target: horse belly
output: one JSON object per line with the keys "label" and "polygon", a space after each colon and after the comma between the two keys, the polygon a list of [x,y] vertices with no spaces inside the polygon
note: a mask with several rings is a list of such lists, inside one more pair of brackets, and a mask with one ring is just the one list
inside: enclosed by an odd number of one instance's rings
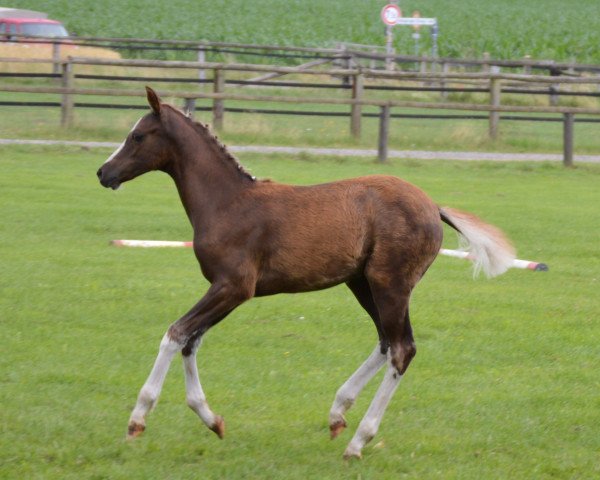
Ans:
{"label": "horse belly", "polygon": [[363,268],[367,253],[366,243],[363,232],[346,229],[324,229],[320,232],[313,231],[298,233],[287,242],[287,247],[275,251],[265,263],[259,274],[256,291],[256,295],[267,295],[277,293],[292,293],[324,289],[346,281],[355,276]]}

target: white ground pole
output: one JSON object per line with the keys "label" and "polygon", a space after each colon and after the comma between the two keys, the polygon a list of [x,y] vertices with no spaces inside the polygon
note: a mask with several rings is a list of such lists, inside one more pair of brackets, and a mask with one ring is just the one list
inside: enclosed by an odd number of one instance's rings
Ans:
{"label": "white ground pole", "polygon": [[[548,267],[546,264],[527,260],[514,259],[512,264],[512,268],[527,269],[537,271],[547,271]],[[443,255],[452,257],[465,259],[472,260],[473,256],[469,252],[458,250],[444,249],[440,249],[440,254]]]}
{"label": "white ground pole", "polygon": [[[121,240],[114,240],[110,242],[111,245],[123,247],[157,248],[182,247],[192,247],[194,242],[174,241],[140,240],[129,240],[123,239]],[[512,264],[512,268],[525,269],[536,271],[548,271],[548,266],[544,263],[527,260],[515,259]],[[444,249],[440,249],[440,254],[446,256],[457,258],[472,260],[473,256],[469,252],[458,250]]]}
{"label": "white ground pole", "polygon": [[153,248],[186,247],[192,247],[194,242],[176,241],[168,241],[146,240],[131,240],[123,239],[121,240],[113,240],[109,243],[114,246],[125,247]]}

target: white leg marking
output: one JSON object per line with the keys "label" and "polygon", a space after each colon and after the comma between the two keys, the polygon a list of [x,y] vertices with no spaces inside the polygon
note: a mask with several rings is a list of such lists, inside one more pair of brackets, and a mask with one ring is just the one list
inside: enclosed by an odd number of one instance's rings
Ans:
{"label": "white leg marking", "polygon": [[194,411],[209,428],[213,428],[218,418],[209,407],[199,379],[196,360],[196,354],[198,346],[193,349],[191,354],[187,356],[183,356],[183,363],[185,376],[186,392],[186,398],[188,406]]}
{"label": "white leg marking", "polygon": [[354,457],[361,457],[362,448],[374,437],[377,432],[385,411],[402,377],[390,362],[383,380],[373,399],[354,436],[346,449],[344,456],[345,458]]}
{"label": "white leg marking", "polygon": [[[367,359],[356,371],[338,390],[329,415],[329,423],[331,427],[340,426],[345,426],[344,414],[353,404],[359,393],[369,381],[380,369],[385,363],[386,359],[386,355],[382,354],[379,343]],[[332,429],[332,436],[334,434]]]}
{"label": "white leg marking", "polygon": [[163,336],[160,346],[159,351],[152,370],[148,378],[139,393],[136,405],[130,417],[129,425],[136,424],[143,427],[145,424],[145,417],[150,410],[155,406],[161,391],[165,378],[174,355],[182,349],[181,345],[169,338],[168,333]]}

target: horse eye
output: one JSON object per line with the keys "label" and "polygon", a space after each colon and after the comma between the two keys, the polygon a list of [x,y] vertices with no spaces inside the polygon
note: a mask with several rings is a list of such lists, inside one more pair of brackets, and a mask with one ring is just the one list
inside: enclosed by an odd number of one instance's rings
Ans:
{"label": "horse eye", "polygon": [[133,133],[132,136],[132,140],[137,143],[139,143],[143,140],[144,136],[141,134],[137,133]]}

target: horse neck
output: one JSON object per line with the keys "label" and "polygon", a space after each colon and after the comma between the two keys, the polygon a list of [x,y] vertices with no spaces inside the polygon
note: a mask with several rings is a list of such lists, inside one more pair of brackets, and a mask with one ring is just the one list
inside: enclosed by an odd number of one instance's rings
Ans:
{"label": "horse neck", "polygon": [[233,202],[240,193],[254,183],[246,173],[242,171],[240,166],[208,132],[204,133],[188,128],[182,129],[175,139],[177,146],[171,168],[167,171],[173,179],[177,187],[184,208],[193,227],[206,229],[216,217],[216,212]]}

